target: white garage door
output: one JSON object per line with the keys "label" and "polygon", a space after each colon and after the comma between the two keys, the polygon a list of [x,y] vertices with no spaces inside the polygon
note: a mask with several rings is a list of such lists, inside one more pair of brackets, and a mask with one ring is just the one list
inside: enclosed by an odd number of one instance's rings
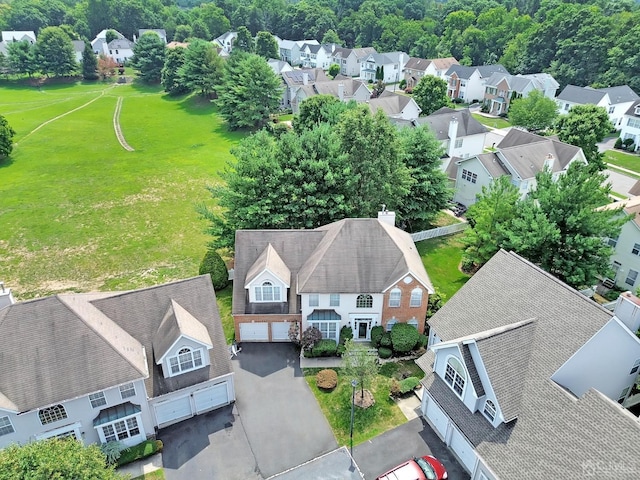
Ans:
{"label": "white garage door", "polygon": [[240,323],[240,341],[268,341],[268,331],[269,323]]}
{"label": "white garage door", "polygon": [[227,384],[223,383],[224,384],[217,385],[194,392],[194,398],[196,411],[197,415],[203,412],[228,403]]}
{"label": "white garage door", "polygon": [[190,399],[190,396],[186,396],[158,403],[154,405],[158,426],[161,427],[189,418],[193,415]]}
{"label": "white garage door", "polygon": [[444,412],[440,408],[431,398],[427,396],[427,405],[425,415],[433,425],[442,438],[445,438],[448,422],[448,418]]}
{"label": "white garage door", "polygon": [[470,471],[475,467],[476,456],[474,450],[464,436],[459,432],[457,428],[453,428],[450,445],[451,448],[456,454],[466,468]]}
{"label": "white garage door", "polygon": [[272,335],[272,341],[290,341],[289,336],[289,330],[291,323],[289,322],[275,322],[271,323]]}

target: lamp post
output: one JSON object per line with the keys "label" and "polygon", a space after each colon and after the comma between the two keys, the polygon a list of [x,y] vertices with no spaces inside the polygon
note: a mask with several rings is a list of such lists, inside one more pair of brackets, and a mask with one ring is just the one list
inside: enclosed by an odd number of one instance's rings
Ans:
{"label": "lamp post", "polygon": [[351,411],[350,434],[350,451],[352,458],[353,456],[353,435],[354,417],[355,395],[355,391],[357,384],[358,383],[356,379],[351,380],[352,392],[352,398]]}

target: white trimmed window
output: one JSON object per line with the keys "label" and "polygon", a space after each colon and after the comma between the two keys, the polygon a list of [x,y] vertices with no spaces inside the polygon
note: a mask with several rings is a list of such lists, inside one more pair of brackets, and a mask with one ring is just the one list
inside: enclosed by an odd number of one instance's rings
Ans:
{"label": "white trimmed window", "polygon": [[330,306],[334,306],[335,307],[340,306],[340,294],[330,294]]}
{"label": "white trimmed window", "polygon": [[640,359],[637,359],[634,363],[629,373],[630,375],[633,374],[637,373],[640,367]]}
{"label": "white trimmed window", "polygon": [[311,307],[315,307],[319,306],[319,294],[310,294],[309,297],[309,306]]}
{"label": "white trimmed window", "polygon": [[11,422],[8,416],[3,416],[5,417],[0,417],[0,436],[6,435],[9,434],[16,432],[15,431]]}
{"label": "white trimmed window", "polygon": [[410,303],[410,307],[420,307],[422,303],[422,299],[423,293],[422,289],[418,288],[416,288],[412,290],[411,294]]}
{"label": "white trimmed window", "polygon": [[399,288],[395,288],[390,291],[389,300],[389,307],[400,307],[401,301],[401,291]]}
{"label": "white trimmed window", "polygon": [[359,308],[372,308],[373,304],[373,299],[372,295],[366,294],[360,294],[362,295],[358,295],[356,302],[356,307]]}
{"label": "white trimmed window", "polygon": [[457,138],[455,141],[454,148],[461,148],[463,144],[463,138]]}
{"label": "white trimmed window", "polygon": [[135,387],[133,383],[126,383],[128,384],[121,385],[119,388],[121,396],[123,400],[127,398],[132,397],[136,395]]}
{"label": "white trimmed window", "polygon": [[445,374],[445,382],[461,397],[462,397],[466,380],[466,373],[460,361],[454,357],[449,357],[446,367]]}
{"label": "white trimmed window", "polygon": [[640,119],[633,118],[629,118],[627,124],[629,127],[636,128],[640,128]]}
{"label": "white trimmed window", "polygon": [[640,256],[640,244],[636,243],[635,242],[631,252],[633,255]]}
{"label": "white trimmed window", "polygon": [[470,182],[475,184],[477,181],[477,174],[472,172],[465,169],[463,169],[462,172],[462,179]]}
{"label": "white trimmed window", "polygon": [[416,318],[414,317],[408,321],[407,324],[412,326],[417,329],[418,327],[418,322]]}
{"label": "white trimmed window", "polygon": [[134,416],[130,418],[116,421],[112,423],[103,425],[101,428],[106,442],[115,441],[121,441],[140,434],[140,431],[137,420]]}
{"label": "white trimmed window", "polygon": [[622,403],[627,395],[631,387],[626,387],[621,393],[618,400],[619,403]]}
{"label": "white trimmed window", "polygon": [[634,286],[638,276],[638,272],[632,269],[630,269],[625,280],[625,284],[626,284],[632,287]]}
{"label": "white trimmed window", "polygon": [[618,239],[619,237],[612,238],[610,237],[608,238],[607,239],[607,244],[612,247],[615,248],[617,245]]}
{"label": "white trimmed window", "polygon": [[41,424],[44,425],[60,420],[67,418],[67,414],[65,409],[63,405],[56,405],[40,410],[38,414]]}
{"label": "white trimmed window", "polygon": [[171,375],[179,374],[199,368],[203,365],[201,349],[192,349],[187,347],[180,349],[177,356],[169,357],[169,362],[171,370]]}
{"label": "white trimmed window", "polygon": [[310,326],[317,328],[321,333],[323,339],[332,339],[338,341],[338,334],[337,336],[339,321],[313,321],[315,322],[310,322]]}
{"label": "white trimmed window", "polygon": [[104,392],[100,391],[89,395],[89,399],[92,407],[97,408],[106,405],[107,402],[105,397]]}
{"label": "white trimmed window", "polygon": [[386,331],[389,332],[390,332],[393,326],[397,323],[397,319],[394,317],[392,317],[386,324]]}
{"label": "white trimmed window", "polygon": [[488,419],[493,422],[495,418],[496,412],[496,408],[494,403],[490,400],[486,400],[483,412]]}
{"label": "white trimmed window", "polygon": [[279,286],[273,284],[269,281],[264,281],[261,286],[256,286],[254,291],[255,291],[256,302],[281,302],[281,290]]}

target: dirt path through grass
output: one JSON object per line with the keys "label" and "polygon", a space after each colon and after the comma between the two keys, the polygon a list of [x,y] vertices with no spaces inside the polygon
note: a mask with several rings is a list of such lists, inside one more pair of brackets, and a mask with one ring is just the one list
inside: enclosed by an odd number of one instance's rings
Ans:
{"label": "dirt path through grass", "polygon": [[130,151],[135,151],[126,141],[122,133],[122,132],[119,120],[123,99],[123,97],[118,97],[114,113],[113,120],[114,130],[117,138],[120,144],[125,150]]}

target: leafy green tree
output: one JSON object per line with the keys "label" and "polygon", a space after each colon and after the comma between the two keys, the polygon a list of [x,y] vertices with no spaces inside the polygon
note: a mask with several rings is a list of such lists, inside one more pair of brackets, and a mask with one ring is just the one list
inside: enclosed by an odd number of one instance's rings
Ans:
{"label": "leafy green tree", "polygon": [[4,116],[0,115],[0,158],[8,157],[11,153],[13,148],[13,139],[15,132],[9,124]]}
{"label": "leafy green tree", "polygon": [[223,61],[218,55],[216,50],[211,43],[205,41],[200,39],[195,39],[189,43],[189,45],[184,55],[184,63],[179,69],[179,74],[182,84],[190,90],[194,90],[199,91],[202,96],[207,96],[212,94],[220,83],[223,70]]}
{"label": "leafy green tree", "polygon": [[191,22],[192,35],[193,37],[205,40],[208,40],[212,38],[207,26],[201,19],[197,19]]}
{"label": "leafy green tree", "polygon": [[240,51],[249,53],[253,53],[255,49],[254,46],[254,40],[252,36],[250,31],[244,26],[238,27],[237,35],[232,48]]}
{"label": "leafy green tree", "polygon": [[329,76],[333,78],[335,78],[339,73],[340,75],[340,67],[338,64],[334,63],[332,63],[329,68],[328,73]]}
{"label": "leafy green tree", "polygon": [[87,0],[86,15],[86,19],[91,33],[91,37],[95,36],[100,31],[113,25],[112,20],[114,17],[113,13],[112,0]]}
{"label": "leafy green tree", "polygon": [[133,51],[134,55],[130,62],[134,69],[138,70],[138,75],[141,80],[146,83],[160,83],[163,70],[166,51],[165,42],[154,32],[148,32],[143,34],[135,45]]}
{"label": "leafy green tree", "polygon": [[573,106],[566,115],[560,115],[556,123],[556,129],[560,140],[581,148],[591,168],[595,170],[603,170],[605,167],[603,156],[598,150],[597,143],[602,141],[606,134],[610,132],[613,127],[609,119],[608,114],[605,108],[589,104]]}
{"label": "leafy green tree", "polygon": [[206,26],[211,37],[215,38],[230,30],[230,24],[229,20],[225,15],[223,9],[219,7],[214,3],[203,3],[191,11],[192,18],[202,20]]}
{"label": "leafy green tree", "polygon": [[445,80],[431,75],[425,75],[420,80],[413,90],[413,98],[421,109],[421,115],[428,115],[443,107],[452,105],[447,95],[447,84]]}
{"label": "leafy green tree", "polygon": [[336,31],[333,29],[328,29],[323,36],[321,42],[323,44],[335,44],[339,46],[345,45],[344,44],[344,43],[340,38]]}
{"label": "leafy green tree", "polygon": [[303,101],[300,105],[300,110],[298,115],[293,118],[293,129],[299,133],[305,130],[310,130],[322,123],[327,123],[331,125],[336,125],[345,110],[356,107],[356,102],[344,103],[332,95],[316,95]]}
{"label": "leafy green tree", "polygon": [[161,83],[164,89],[168,94],[173,96],[183,94],[188,92],[189,88],[185,83],[184,79],[179,73],[185,62],[185,49],[180,47],[168,49],[166,54],[165,61],[162,71],[162,76]]}
{"label": "leafy green tree", "polygon": [[514,100],[510,103],[508,115],[512,125],[523,127],[532,132],[537,132],[545,130],[553,126],[558,114],[557,109],[557,105],[554,100],[547,97],[540,91],[534,90],[526,97]]}
{"label": "leafy green tree", "polygon": [[22,445],[12,444],[0,451],[0,480],[35,479],[63,479],[86,480],[118,480],[122,477],[115,471],[115,467],[107,465],[105,456],[97,445],[84,446],[81,442],[71,439],[49,439],[40,441],[26,443]]}
{"label": "leafy green tree", "polygon": [[379,369],[375,352],[372,354],[369,348],[361,343],[355,342],[351,339],[347,339],[344,344],[345,350],[342,356],[343,362],[343,375],[351,379],[357,379],[360,390],[360,397],[363,398],[364,394],[364,389],[371,384],[372,379],[377,375]]}
{"label": "leafy green tree", "polygon": [[177,25],[174,35],[173,40],[177,42],[183,42],[187,39],[193,37],[193,28],[189,25]]}
{"label": "leafy green tree", "polygon": [[116,31],[112,29],[110,29],[105,32],[105,40],[107,44],[114,40],[118,39],[120,37]]}
{"label": "leafy green tree", "polygon": [[442,145],[429,128],[425,126],[419,126],[415,128],[406,128],[399,131],[399,141],[403,163],[409,168],[409,173],[412,179],[409,191],[397,210],[398,217],[410,231],[417,231],[427,228],[430,223],[452,198],[453,193],[449,186],[448,178],[441,168],[441,158],[444,152]]}
{"label": "leafy green tree", "polygon": [[221,87],[217,90],[219,107],[221,116],[226,120],[230,129],[247,128],[258,128],[262,126],[268,121],[269,115],[276,112],[279,108],[282,92],[281,82],[264,58],[257,55],[238,52],[234,52],[225,64]]}
{"label": "leafy green tree", "polygon": [[99,77],[97,69],[98,69],[98,60],[91,46],[90,42],[86,41],[82,56],[82,75],[84,80],[97,80]]}
{"label": "leafy green tree", "polygon": [[564,174],[555,179],[549,169],[536,175],[537,187],[518,207],[518,214],[508,226],[504,247],[515,251],[566,283],[576,288],[593,285],[599,275],[606,275],[609,269],[611,249],[602,239],[607,237],[614,238],[618,236],[622,225],[628,221],[629,217],[621,214],[620,209],[599,209],[603,205],[609,203],[610,184],[605,184],[607,177],[602,173],[596,172],[577,162],[573,162]]}
{"label": "leafy green tree", "polygon": [[26,73],[30,76],[37,71],[37,64],[35,56],[35,46],[31,45],[28,41],[24,40],[25,41],[14,42],[10,42],[7,47],[8,53],[8,63],[11,70],[16,73],[22,74]]}
{"label": "leafy green tree", "polygon": [[276,40],[271,33],[263,31],[259,31],[257,35],[255,43],[255,53],[260,56],[266,59],[279,59],[279,52],[278,45]]}
{"label": "leafy green tree", "polygon": [[213,286],[216,291],[223,290],[229,283],[228,271],[225,263],[221,256],[215,249],[209,248],[206,253],[200,265],[199,270],[199,275],[209,274],[212,280]]}
{"label": "leafy green tree", "polygon": [[466,230],[463,239],[465,250],[463,256],[463,267],[467,270],[473,271],[483,265],[504,245],[506,236],[505,227],[517,214],[518,201],[520,197],[519,190],[510,182],[510,177],[505,175],[497,178],[487,187],[482,187],[482,193],[478,195],[477,202],[470,207],[467,212],[467,218],[471,227]]}
{"label": "leafy green tree", "polygon": [[72,41],[60,27],[46,27],[39,34],[35,47],[36,60],[40,71],[46,75],[61,76],[70,75],[77,71],[78,66],[76,61]]}

